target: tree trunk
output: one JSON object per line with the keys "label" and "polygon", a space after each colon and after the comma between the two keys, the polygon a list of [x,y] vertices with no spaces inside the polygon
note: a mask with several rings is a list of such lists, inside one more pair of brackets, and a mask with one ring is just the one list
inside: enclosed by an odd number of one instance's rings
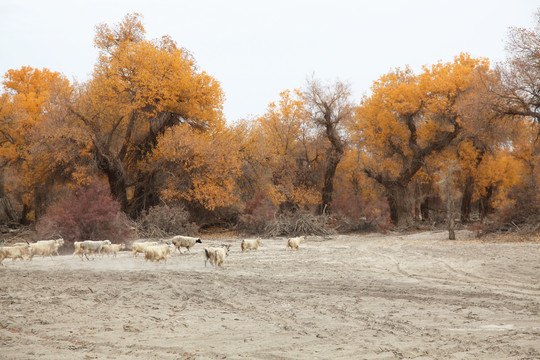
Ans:
{"label": "tree trunk", "polygon": [[34,219],[36,223],[41,217],[45,214],[49,200],[49,195],[50,187],[46,184],[36,187],[34,190]]}
{"label": "tree trunk", "polygon": [[130,206],[130,217],[134,219],[138,217],[143,211],[147,212],[150,208],[159,204],[159,194],[157,193],[156,174],[153,172],[149,174],[140,172],[137,177],[137,179],[133,197]]}
{"label": "tree trunk", "polygon": [[489,186],[486,191],[486,194],[480,198],[479,209],[482,222],[491,210],[491,204],[490,204],[493,191],[493,187]]}
{"label": "tree trunk", "polygon": [[429,197],[426,197],[422,202],[420,206],[420,209],[423,222],[424,221],[428,221],[429,219],[429,208],[430,204]]}
{"label": "tree trunk", "polygon": [[354,118],[354,106],[349,100],[351,93],[350,86],[344,83],[338,82],[331,86],[323,86],[317,81],[313,79],[308,83],[308,87],[304,95],[307,105],[307,109],[311,114],[311,119],[317,127],[323,129],[331,147],[328,151],[324,173],[324,183],[321,192],[321,203],[318,209],[318,214],[322,214],[329,210],[330,205],[331,206],[336,169],[342,157],[345,150],[345,139],[340,135],[344,122]]}
{"label": "tree trunk", "polygon": [[333,195],[334,179],[337,167],[341,159],[343,152],[333,150],[329,156],[326,166],[324,176],[324,184],[322,190],[322,202],[319,206],[318,210],[318,214],[321,215],[329,210],[332,201]]}
{"label": "tree trunk", "polygon": [[413,215],[411,209],[411,204],[407,187],[399,184],[391,184],[386,189],[386,196],[390,210],[390,216],[393,223],[396,227],[404,228],[412,226],[414,224]]}
{"label": "tree trunk", "polygon": [[127,213],[128,209],[126,175],[121,161],[117,158],[106,156],[98,149],[95,154],[98,164],[98,168],[104,172],[108,179],[110,190],[112,197],[120,203],[122,212]]}
{"label": "tree trunk", "polygon": [[120,203],[122,211],[127,212],[128,208],[127,194],[127,190],[126,181],[124,173],[123,168],[115,168],[106,170],[105,171],[108,178],[111,193],[112,197]]}
{"label": "tree trunk", "polygon": [[3,170],[0,169],[0,213],[3,211],[6,215],[9,221],[12,222],[16,220],[16,215],[9,198],[6,193],[5,189],[4,180],[4,174]]}
{"label": "tree trunk", "polygon": [[15,221],[16,217],[16,215],[11,203],[10,199],[6,196],[1,196],[0,199],[0,213],[3,211],[6,215],[7,219],[11,222]]}
{"label": "tree trunk", "polygon": [[31,222],[27,219],[29,213],[30,213],[31,208],[27,204],[23,204],[23,207],[21,216],[20,221],[19,221],[21,225],[27,225]]}
{"label": "tree trunk", "polygon": [[448,222],[449,240],[456,240],[455,231],[455,222],[453,218],[454,217],[450,218]]}
{"label": "tree trunk", "polygon": [[472,199],[473,191],[473,183],[474,179],[472,177],[468,176],[466,180],[464,185],[461,206],[461,222],[466,223],[470,221],[470,216]]}
{"label": "tree trunk", "polygon": [[447,192],[447,221],[449,236],[449,240],[456,240],[455,231],[454,207],[454,201],[453,194],[451,190],[451,185],[449,181]]}
{"label": "tree trunk", "polygon": [[417,180],[414,184],[414,220],[416,223],[420,222],[421,218],[421,206],[423,195],[421,187],[419,182]]}

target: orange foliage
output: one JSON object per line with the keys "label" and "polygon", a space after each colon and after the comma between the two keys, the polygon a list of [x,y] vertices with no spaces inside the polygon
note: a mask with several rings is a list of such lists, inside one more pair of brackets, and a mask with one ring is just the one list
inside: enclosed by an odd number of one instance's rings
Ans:
{"label": "orange foliage", "polygon": [[373,93],[369,98],[365,98],[358,110],[356,123],[353,128],[355,141],[363,146],[371,160],[365,159],[378,173],[384,173],[391,177],[399,175],[409,160],[415,156],[415,152],[423,152],[422,156],[431,154],[435,149],[430,148],[443,136],[461,126],[461,118],[454,105],[464,96],[465,91],[470,88],[473,74],[479,71],[486,71],[488,64],[486,60],[472,58],[465,54],[461,54],[452,63],[438,63],[430,68],[426,67],[421,75],[414,75],[410,69],[398,70],[383,76],[375,83],[372,89]]}
{"label": "orange foliage", "polygon": [[226,131],[210,135],[210,134],[195,130],[184,124],[175,127],[167,131],[159,140],[159,144],[148,162],[148,166],[155,167],[162,170],[167,169],[166,187],[161,193],[166,200],[182,199],[191,202],[199,203],[207,209],[213,210],[217,207],[222,207],[234,204],[237,200],[235,192],[236,179],[239,175],[241,164],[239,156],[239,150],[232,135]]}
{"label": "orange foliage", "polygon": [[395,71],[381,77],[373,86],[371,96],[364,99],[357,111],[356,120],[352,127],[352,139],[364,153],[362,164],[366,173],[386,188],[393,221],[403,225],[410,225],[412,220],[407,190],[407,185],[420,170],[428,157],[445,150],[456,139],[466,125],[458,105],[474,86],[477,74],[487,72],[490,64],[484,59],[475,59],[466,54],[461,54],[455,58],[453,62],[436,64],[430,67],[425,67],[420,75],[416,75],[409,69]]}
{"label": "orange foliage", "polygon": [[[70,105],[70,110],[76,120],[91,139],[91,151],[97,160],[98,166],[108,177],[112,192],[126,210],[128,203],[128,183],[135,184],[134,192],[139,196],[146,196],[136,179],[145,179],[144,171],[148,170],[147,158],[158,143],[159,136],[175,125],[186,124],[194,128],[211,133],[219,133],[224,127],[222,109],[224,97],[219,82],[204,72],[199,72],[191,55],[168,37],[155,40],[145,40],[145,31],[138,14],[131,14],[113,28],[103,24],[97,27],[95,43],[100,51],[99,60],[95,66],[92,79],[80,89],[77,101]],[[133,214],[140,212],[139,204],[134,204]]]}
{"label": "orange foliage", "polygon": [[279,103],[270,103],[267,112],[256,120],[256,127],[252,135],[260,166],[259,188],[267,194],[275,205],[287,203],[294,206],[315,204],[319,201],[318,194],[313,185],[313,180],[309,174],[310,169],[317,158],[317,148],[313,146],[315,140],[308,126],[307,119],[307,114],[301,92],[297,90],[291,91],[287,90],[280,93]]}
{"label": "orange foliage", "polygon": [[30,136],[34,127],[43,121],[44,114],[51,111],[51,104],[49,100],[51,92],[57,91],[62,88],[66,90],[69,86],[69,82],[59,73],[45,69],[41,70],[23,66],[20,70],[10,70],[5,74],[3,84],[6,91],[2,96],[2,112],[0,130],[3,136],[1,156],[10,161],[25,160],[25,152],[23,148],[29,146]]}
{"label": "orange foliage", "polygon": [[[19,175],[20,182],[19,189],[23,195],[22,200],[25,204],[31,206],[34,200],[34,193],[37,188],[50,184],[51,178],[57,175],[57,171],[62,171],[66,167],[62,157],[66,154],[54,143],[49,135],[55,133],[58,129],[49,127],[48,122],[53,113],[57,111],[56,97],[71,91],[71,84],[59,73],[44,69],[40,70],[29,67],[23,67],[17,70],[10,70],[5,74],[3,84],[6,91],[2,96],[2,105],[0,119],[0,155]],[[48,152],[39,147],[40,142],[54,148]]]}

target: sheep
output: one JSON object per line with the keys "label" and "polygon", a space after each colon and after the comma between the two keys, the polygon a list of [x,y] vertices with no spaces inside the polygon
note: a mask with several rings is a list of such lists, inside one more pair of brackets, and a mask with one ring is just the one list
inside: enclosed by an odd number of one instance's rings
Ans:
{"label": "sheep", "polygon": [[146,247],[144,252],[145,256],[145,261],[158,261],[162,260],[167,261],[167,256],[170,252],[170,248],[169,245],[163,244],[165,245],[155,245]]}
{"label": "sheep", "polygon": [[116,257],[118,252],[123,249],[125,248],[125,244],[121,243],[123,244],[118,244],[104,245],[102,249],[102,255],[107,254],[108,256],[113,253],[113,257]]}
{"label": "sheep", "polygon": [[229,253],[230,245],[223,245],[219,247],[204,247],[205,257],[205,268],[208,261],[214,266],[217,267],[221,267]]}
{"label": "sheep", "polygon": [[59,238],[55,240],[54,240],[56,245],[55,246],[55,252],[57,256],[59,256],[58,249],[64,245],[64,241],[63,238]]}
{"label": "sheep", "polygon": [[74,247],[74,251],[72,257],[76,255],[79,255],[82,261],[83,259],[83,251],[80,246],[81,242],[76,241],[73,243]]}
{"label": "sheep", "polygon": [[111,244],[110,240],[95,241],[91,240],[82,241],[79,245],[82,251],[82,255],[83,255],[89,260],[87,253],[88,254],[94,254],[94,259],[95,257],[95,253],[100,254],[102,249],[104,245],[111,245]]}
{"label": "sheep", "polygon": [[46,256],[50,256],[52,260],[52,253],[58,250],[58,243],[54,240],[43,240],[32,244],[32,249],[29,253],[28,259],[26,260],[30,261],[33,260],[34,255],[41,255],[43,259]]}
{"label": "sheep", "polygon": [[14,247],[24,247],[26,252],[25,255],[29,255],[30,253],[30,251],[28,247],[30,245],[32,245],[32,243],[30,243],[26,241],[27,242],[18,242],[11,245],[9,246]]}
{"label": "sheep", "polygon": [[[42,255],[42,257],[49,256],[52,258],[52,254],[55,253],[59,256],[58,249],[65,244],[63,238],[53,240],[40,240],[33,244],[33,251],[29,253],[28,261],[32,260],[34,255]],[[19,245],[26,245],[23,243],[16,243]]]}
{"label": "sheep", "polygon": [[16,246],[4,246],[0,247],[0,264],[4,265],[2,263],[5,258],[12,258],[14,262],[17,258],[24,260],[24,255],[28,254],[32,249],[32,245],[28,244],[29,243],[24,243],[24,244]]}
{"label": "sheep", "polygon": [[299,249],[299,245],[305,240],[305,236],[299,236],[301,237],[290,238],[288,239],[286,249],[288,249],[289,248],[298,250]]}
{"label": "sheep", "polygon": [[190,252],[190,248],[194,246],[197,243],[202,243],[201,239],[199,238],[178,235],[169,240],[174,244],[176,250],[177,248],[180,253],[181,253],[181,247],[183,247],[187,248],[187,251]]}
{"label": "sheep", "polygon": [[55,255],[59,255],[58,250],[60,247],[64,245],[64,241],[63,238],[57,238],[59,239],[51,240],[40,240],[36,243],[52,243],[56,244],[53,246],[55,247],[54,252],[57,254]]}
{"label": "sheep", "polygon": [[225,245],[227,246],[220,247],[215,250],[215,257],[214,264],[217,268],[222,266],[224,262],[226,257],[228,256],[229,252],[230,245]]}
{"label": "sheep", "polygon": [[146,248],[146,247],[151,246],[158,245],[158,243],[156,242],[134,242],[132,245],[132,256],[135,257],[136,257],[138,253],[144,253]]}
{"label": "sheep", "polygon": [[250,250],[258,250],[258,248],[261,243],[260,237],[256,239],[243,239],[241,243],[241,248],[242,252],[249,249]]}
{"label": "sheep", "polygon": [[215,255],[215,248],[209,247],[205,247],[203,248],[204,252],[205,262],[205,267],[207,266],[207,262],[211,262],[210,263],[213,267],[214,263]]}

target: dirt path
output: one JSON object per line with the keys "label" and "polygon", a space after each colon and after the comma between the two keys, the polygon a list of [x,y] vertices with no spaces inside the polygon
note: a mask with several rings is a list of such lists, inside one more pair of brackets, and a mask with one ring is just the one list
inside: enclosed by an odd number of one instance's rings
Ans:
{"label": "dirt path", "polygon": [[[200,244],[189,254],[175,255],[165,264],[145,263],[141,256],[133,260],[126,251],[117,257],[83,261],[69,255],[47,259],[36,258],[30,263],[6,260],[0,270],[0,359],[371,359],[540,359],[540,243],[495,244],[470,241],[445,242],[446,232],[403,236],[340,236],[327,239],[312,237],[297,251],[285,250],[285,239],[266,239],[258,252],[241,253],[239,240],[224,240],[232,244],[231,253],[222,269],[205,268]],[[204,246],[223,242],[202,239]],[[468,237],[468,232],[459,232],[458,238]]]}

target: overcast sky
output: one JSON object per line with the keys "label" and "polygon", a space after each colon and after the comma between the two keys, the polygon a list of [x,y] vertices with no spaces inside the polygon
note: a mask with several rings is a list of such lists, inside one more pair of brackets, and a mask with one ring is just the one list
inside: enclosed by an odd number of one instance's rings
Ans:
{"label": "overcast sky", "polygon": [[505,45],[509,27],[534,27],[534,15],[540,4],[539,0],[383,0],[361,1],[276,0],[268,1],[244,0],[144,0],[64,0],[0,0],[0,74],[25,65],[40,68],[44,67],[63,73],[69,78],[84,81],[89,78],[97,58],[97,51],[93,46],[95,26],[101,23],[116,24],[128,13],[138,12],[143,15],[143,22],[149,39],[169,35],[181,46],[191,51],[200,68],[220,81],[226,96],[224,111],[228,121],[264,114],[270,101],[277,100],[282,90],[303,87],[311,74],[327,83],[338,79],[352,84],[355,102],[368,92],[374,80],[394,68],[409,65],[418,72],[422,65],[451,60],[459,53],[465,51],[476,57],[487,57],[494,63],[506,58]]}

